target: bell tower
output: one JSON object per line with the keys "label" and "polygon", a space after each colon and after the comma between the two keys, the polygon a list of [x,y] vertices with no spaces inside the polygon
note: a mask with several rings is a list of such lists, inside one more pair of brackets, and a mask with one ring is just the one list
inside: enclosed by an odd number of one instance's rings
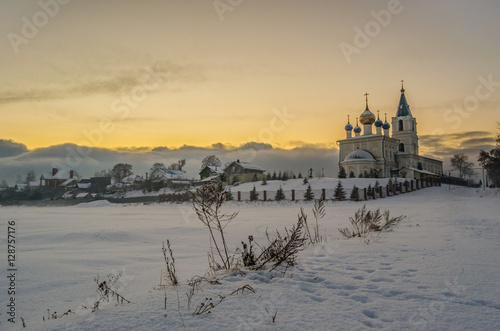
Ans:
{"label": "bell tower", "polygon": [[392,118],[392,137],[396,139],[400,140],[398,147],[398,152],[418,155],[419,153],[417,129],[417,124],[416,120],[412,115],[410,108],[405,96],[405,91],[403,81],[402,82],[401,94],[396,116]]}

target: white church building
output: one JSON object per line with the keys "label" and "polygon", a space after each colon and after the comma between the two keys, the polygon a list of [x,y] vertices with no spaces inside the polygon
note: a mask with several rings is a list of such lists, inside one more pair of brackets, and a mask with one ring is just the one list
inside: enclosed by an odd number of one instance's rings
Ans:
{"label": "white church building", "polygon": [[[416,119],[412,114],[405,96],[405,90],[402,85],[400,99],[396,114],[392,119],[392,137],[390,133],[391,125],[387,121],[387,115],[384,123],[370,111],[368,105],[368,94],[365,94],[366,100],[366,107],[363,113],[357,118],[355,128],[351,125],[349,119],[345,127],[346,133],[346,138],[337,142],[340,148],[339,165],[345,169],[347,176],[364,177],[390,177],[394,176],[419,179],[431,176],[440,176],[443,170],[442,161],[419,155],[419,151]],[[364,128],[359,127],[359,122]]]}

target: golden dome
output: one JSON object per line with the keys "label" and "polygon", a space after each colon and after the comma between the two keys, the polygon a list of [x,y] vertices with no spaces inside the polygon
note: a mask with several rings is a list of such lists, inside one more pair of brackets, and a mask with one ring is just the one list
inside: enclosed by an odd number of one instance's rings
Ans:
{"label": "golden dome", "polygon": [[368,108],[360,115],[359,119],[361,124],[365,125],[369,124],[373,124],[376,120],[375,116]]}

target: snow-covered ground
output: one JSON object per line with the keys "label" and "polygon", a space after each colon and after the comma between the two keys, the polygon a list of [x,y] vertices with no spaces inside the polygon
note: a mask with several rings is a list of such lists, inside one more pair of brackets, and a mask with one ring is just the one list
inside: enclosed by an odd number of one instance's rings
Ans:
{"label": "snow-covered ground", "polygon": [[[364,330],[373,329],[396,330],[499,330],[500,326],[500,226],[499,214],[500,191],[442,186],[430,188],[386,199],[371,200],[366,203],[368,209],[389,209],[392,215],[408,215],[396,229],[368,245],[357,239],[343,240],[336,229],[348,225],[348,219],[364,203],[346,202],[326,202],[326,215],[319,224],[328,241],[300,252],[299,265],[283,274],[266,271],[248,271],[219,274],[221,285],[201,284],[201,291],[193,296],[190,310],[187,306],[188,279],[207,271],[208,235],[189,204],[113,205],[103,201],[69,207],[2,207],[0,211],[4,275],[7,268],[6,234],[9,220],[16,221],[16,324],[9,323],[7,312],[9,279],[4,276],[0,282],[0,330],[22,330],[21,316],[30,330],[272,330]],[[290,228],[297,220],[297,215],[302,206],[312,220],[312,202],[228,203],[227,210],[239,211],[239,215],[226,227],[230,247],[234,249],[251,234],[257,242],[265,243],[265,230]],[[81,307],[94,304],[96,293],[95,277],[122,271],[119,292],[132,303],[102,305],[97,312],[91,313]],[[165,268],[161,247],[165,239],[170,239],[181,286],[159,288],[161,270]],[[197,306],[207,298],[217,299],[217,295],[227,296],[209,315],[192,315]],[[70,310],[77,313],[47,321],[47,310],[61,314]],[[256,291],[227,295],[247,284]],[[167,310],[164,309],[165,291],[167,295]]]}

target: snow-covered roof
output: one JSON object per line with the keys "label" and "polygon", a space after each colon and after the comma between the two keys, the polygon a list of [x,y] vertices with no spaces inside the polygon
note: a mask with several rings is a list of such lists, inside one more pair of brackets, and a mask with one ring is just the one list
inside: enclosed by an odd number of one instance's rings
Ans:
{"label": "snow-covered roof", "polygon": [[58,169],[56,173],[53,175],[49,173],[44,174],[42,175],[42,179],[48,180],[53,179],[67,179],[71,178],[70,174],[69,172],[64,170]]}
{"label": "snow-covered roof", "polygon": [[412,170],[416,172],[418,172],[424,174],[432,175],[437,176],[437,174],[424,170],[417,169],[412,167],[402,167],[404,168]]}
{"label": "snow-covered roof", "polygon": [[203,169],[208,168],[213,172],[217,174],[221,174],[223,173],[223,169],[220,167],[211,166],[207,166]]}
{"label": "snow-covered roof", "polygon": [[355,161],[375,161],[375,159],[373,156],[373,155],[366,151],[362,150],[355,150],[347,155],[344,160],[344,162]]}
{"label": "snow-covered roof", "polygon": [[40,186],[40,182],[38,181],[31,181],[33,182],[29,182],[28,185],[30,187],[38,187]]}
{"label": "snow-covered roof", "polygon": [[84,192],[83,193],[79,193],[75,196],[77,199],[80,198],[84,198],[90,195],[88,194],[90,193]]}
{"label": "snow-covered roof", "polygon": [[162,177],[169,179],[185,179],[187,178],[185,173],[179,170],[168,169],[164,168],[156,168],[151,174],[151,179],[155,178]]}
{"label": "snow-covered roof", "polygon": [[17,184],[16,185],[17,190],[23,190],[27,188],[28,186],[28,184],[19,183]]}
{"label": "snow-covered roof", "polygon": [[244,169],[252,170],[263,171],[263,172],[266,170],[261,167],[256,165],[255,165],[251,163],[245,162],[237,161],[233,163],[235,163],[239,165]]}
{"label": "snow-covered roof", "polygon": [[77,182],[77,187],[83,189],[87,189],[91,187],[91,183],[85,183],[79,182],[78,184]]}
{"label": "snow-covered roof", "polygon": [[67,179],[62,183],[58,186],[62,187],[67,186],[75,181],[76,180],[72,178],[68,178],[70,179]]}

